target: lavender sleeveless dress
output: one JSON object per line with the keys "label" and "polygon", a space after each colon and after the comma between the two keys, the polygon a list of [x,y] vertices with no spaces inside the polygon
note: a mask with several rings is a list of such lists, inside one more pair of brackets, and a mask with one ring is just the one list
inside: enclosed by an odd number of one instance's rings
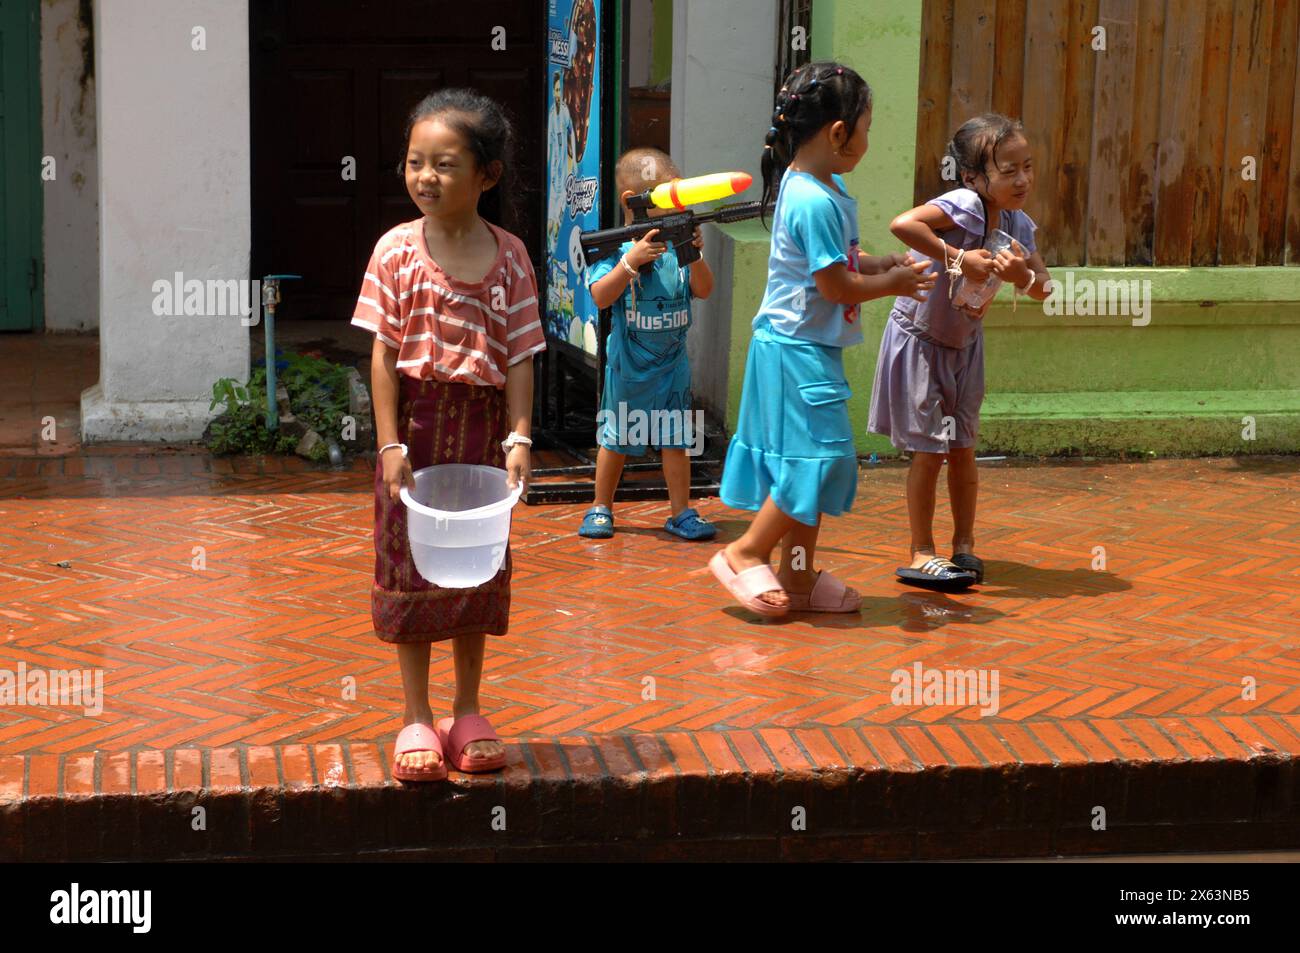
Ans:
{"label": "lavender sleeveless dress", "polygon": [[[897,297],[885,327],[878,356],[867,430],[888,436],[895,447],[910,452],[945,453],[948,449],[974,446],[978,438],[979,412],[985,392],[982,320],[973,319],[949,303],[949,280],[942,261],[931,263],[938,278],[926,301]],[[956,227],[941,236],[955,248],[972,249],[982,246],[986,232],[983,200],[971,189],[959,188],[929,201],[950,216]],[[1002,211],[995,225],[1015,238],[1029,254],[1035,252],[1035,223],[1022,211]],[[924,253],[912,250],[914,259],[931,261]],[[954,426],[945,433],[945,417],[952,418]]]}

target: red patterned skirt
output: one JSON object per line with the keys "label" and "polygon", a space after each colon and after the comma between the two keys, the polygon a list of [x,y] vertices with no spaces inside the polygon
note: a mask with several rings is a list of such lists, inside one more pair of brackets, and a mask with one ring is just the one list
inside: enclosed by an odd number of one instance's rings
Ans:
{"label": "red patterned skirt", "polygon": [[[382,459],[376,462],[374,531],[376,559],[371,599],[373,626],[378,639],[393,643],[435,642],[469,634],[505,635],[508,628],[512,563],[509,547],[498,575],[478,587],[462,589],[440,587],[420,577],[409,550],[406,509],[401,500],[390,501],[384,484]],[[437,464],[466,463],[504,468],[504,456],[500,443],[510,431],[504,390],[493,387],[418,379],[399,374],[398,439],[407,444],[412,471]]]}

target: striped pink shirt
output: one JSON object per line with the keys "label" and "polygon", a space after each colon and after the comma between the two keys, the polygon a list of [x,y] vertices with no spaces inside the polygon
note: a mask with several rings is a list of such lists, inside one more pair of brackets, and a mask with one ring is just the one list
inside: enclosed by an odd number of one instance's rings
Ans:
{"label": "striped pink shirt", "polygon": [[421,218],[395,227],[380,238],[369,261],[351,324],[367,329],[398,351],[396,370],[411,377],[505,387],[506,368],[545,349],[533,267],[519,238],[488,222],[498,244],[498,257],[481,282],[468,283],[447,275],[429,255]]}

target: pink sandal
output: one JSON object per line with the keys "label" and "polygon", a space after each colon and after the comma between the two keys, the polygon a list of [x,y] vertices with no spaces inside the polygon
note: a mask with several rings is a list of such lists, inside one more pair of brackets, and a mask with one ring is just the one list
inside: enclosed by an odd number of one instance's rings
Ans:
{"label": "pink sandal", "polygon": [[709,568],[717,579],[741,605],[764,616],[773,618],[785,616],[789,611],[788,607],[772,605],[759,598],[763,593],[784,590],[769,565],[754,566],[739,573],[733,571],[727,561],[723,550],[719,550],[710,560]]}
{"label": "pink sandal", "polygon": [[505,752],[494,758],[472,758],[464,756],[465,748],[472,743],[482,741],[501,741],[488,720],[480,715],[465,715],[458,718],[446,717],[437,723],[437,733],[444,751],[448,752],[452,766],[463,773],[478,773],[498,770],[506,766]]}
{"label": "pink sandal", "polygon": [[[413,723],[403,728],[396,739],[392,772],[395,779],[403,781],[434,781],[446,779],[448,775],[446,760],[437,734],[431,725],[421,723]],[[403,768],[399,766],[400,755],[432,750],[439,755],[440,761],[435,767],[422,769]]]}
{"label": "pink sandal", "polygon": [[851,613],[859,610],[862,602],[862,596],[848,589],[843,582],[824,569],[819,574],[812,590],[807,594],[789,593],[790,605],[791,610],[836,613]]}

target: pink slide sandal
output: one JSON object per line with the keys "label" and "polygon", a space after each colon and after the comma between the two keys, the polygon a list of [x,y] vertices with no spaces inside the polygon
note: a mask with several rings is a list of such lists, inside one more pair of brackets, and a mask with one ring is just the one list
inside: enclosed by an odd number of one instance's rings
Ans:
{"label": "pink slide sandal", "polygon": [[807,594],[789,593],[790,605],[791,610],[836,613],[851,613],[859,610],[862,602],[862,596],[848,589],[843,582],[824,569],[819,574],[812,590]]}
{"label": "pink slide sandal", "polygon": [[787,607],[771,605],[759,598],[762,593],[783,589],[769,565],[752,567],[739,573],[733,571],[727,561],[723,550],[719,550],[710,560],[709,568],[717,579],[741,605],[764,616],[773,618],[785,616],[789,611]]}
{"label": "pink slide sandal", "polygon": [[[439,741],[438,733],[430,725],[422,723],[413,723],[403,728],[396,740],[393,761],[393,778],[403,781],[434,781],[446,779],[448,775],[446,759]],[[400,755],[422,751],[434,751],[440,756],[440,763],[435,767],[419,770],[399,767],[398,760]]]}
{"label": "pink slide sandal", "polygon": [[497,758],[468,758],[464,753],[466,746],[477,741],[501,741],[488,720],[480,715],[466,715],[459,718],[447,717],[440,720],[437,725],[437,733],[443,749],[448,755],[451,764],[459,771],[467,773],[478,773],[498,770],[506,766],[506,757],[504,752]]}

